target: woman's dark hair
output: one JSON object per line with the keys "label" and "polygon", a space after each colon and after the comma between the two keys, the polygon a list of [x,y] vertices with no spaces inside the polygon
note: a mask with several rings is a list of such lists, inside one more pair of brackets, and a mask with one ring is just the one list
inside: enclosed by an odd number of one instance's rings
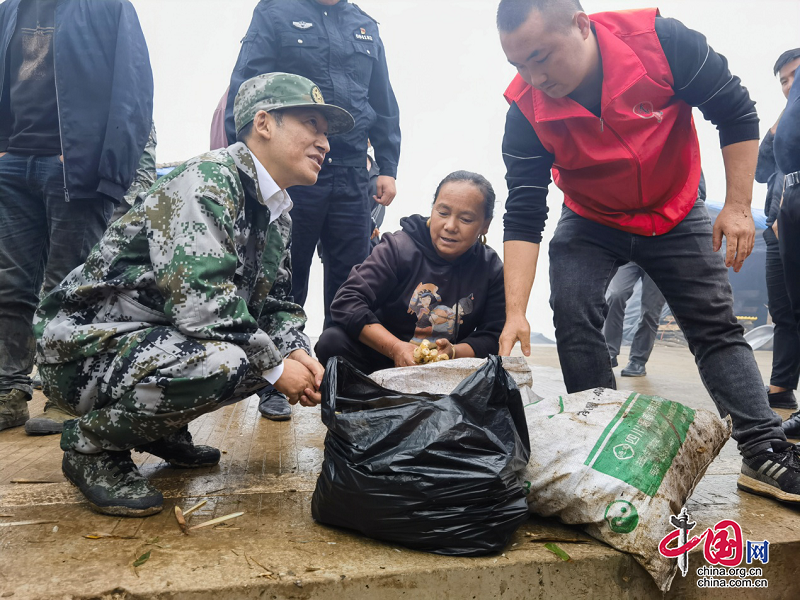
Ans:
{"label": "woman's dark hair", "polygon": [[461,170],[452,173],[445,177],[439,184],[436,189],[434,196],[434,205],[442,188],[446,184],[456,182],[467,182],[472,184],[479,189],[484,198],[484,219],[489,220],[493,218],[494,209],[496,197],[492,186],[486,178],[479,174],[472,172]]}

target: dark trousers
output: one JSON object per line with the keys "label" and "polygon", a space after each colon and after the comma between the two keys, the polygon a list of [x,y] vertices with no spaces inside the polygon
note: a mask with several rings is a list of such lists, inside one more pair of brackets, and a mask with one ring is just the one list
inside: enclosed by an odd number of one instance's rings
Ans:
{"label": "dark trousers", "polygon": [[63,167],[58,156],[27,156],[10,153],[0,157],[0,393],[17,388],[31,395],[32,391],[29,375],[32,370],[35,346],[32,322],[40,291],[46,293],[59,284],[70,271],[84,262],[90,251],[103,234],[114,207],[112,200],[81,200],[65,201]]}
{"label": "dark trousers", "polygon": [[668,233],[658,236],[641,236],[608,227],[581,217],[565,207],[550,246],[551,305],[553,309],[558,352],[567,389],[570,393],[597,387],[615,388],[615,382],[603,332],[606,288],[619,265],[631,262],[638,264],[650,276],[664,295],[686,337],[697,364],[703,382],[721,414],[730,414],[733,422],[733,434],[743,455],[750,456],[768,448],[772,442],[786,440],[781,428],[781,418],[769,408],[767,397],[751,348],[743,338],[743,330],[734,317],[732,292],[722,254],[712,252],[712,224],[704,203],[699,200],[686,218]]}
{"label": "dark trousers", "polygon": [[294,204],[291,212],[292,222],[292,245],[293,285],[292,292],[295,302],[303,306],[307,299],[310,267],[318,241],[322,242],[324,281],[325,326],[331,326],[330,307],[337,291],[347,278],[353,266],[361,263],[369,255],[371,227],[370,208],[368,196],[368,173],[366,168],[333,166],[324,168],[314,186],[292,187],[289,192]]}
{"label": "dark trousers", "polygon": [[638,279],[642,280],[641,314],[631,347],[630,360],[645,365],[653,349],[661,314],[665,301],[661,292],[649,276],[637,264],[629,263],[620,267],[610,282],[606,295],[608,309],[603,330],[610,356],[616,358],[619,353],[623,334],[623,326],[626,307]]}
{"label": "dark trousers", "polygon": [[792,308],[787,289],[787,285],[777,237],[770,226],[763,233],[767,248],[766,261],[766,280],[769,302],[769,309],[774,325],[772,370],[770,380],[770,385],[796,390],[800,376],[800,333]]}
{"label": "dark trousers", "polygon": [[800,325],[800,184],[787,185],[784,191],[783,203],[778,216],[779,241],[780,253],[783,265],[787,293],[789,297],[795,322]]}
{"label": "dark trousers", "polygon": [[352,338],[341,328],[337,326],[333,326],[324,330],[314,349],[317,359],[325,366],[330,358],[337,356],[344,358],[359,370],[367,374],[380,370],[394,367],[394,361],[369,347],[359,341]]}

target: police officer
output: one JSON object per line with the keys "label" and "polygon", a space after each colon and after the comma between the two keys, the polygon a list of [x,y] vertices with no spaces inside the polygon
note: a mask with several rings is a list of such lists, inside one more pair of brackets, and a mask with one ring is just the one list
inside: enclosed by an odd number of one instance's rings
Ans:
{"label": "police officer", "polygon": [[[372,142],[381,171],[374,200],[388,207],[395,195],[395,181],[400,149],[399,110],[389,79],[385,53],[376,21],[348,0],[261,0],[256,8],[232,75],[226,111],[226,132],[229,144],[235,141],[233,100],[242,82],[256,75],[276,71],[295,73],[311,79],[318,85],[326,100],[346,109],[355,117],[356,126],[351,132],[331,140],[331,149],[316,185],[289,190],[295,201],[291,214],[293,224],[291,253],[294,277],[292,293],[296,302],[303,306],[307,297],[310,266],[317,243],[321,240],[323,249],[325,325],[331,325],[330,306],[337,291],[354,265],[361,263],[369,254],[371,229],[368,173],[364,167],[369,138]],[[263,416],[275,420],[288,420],[292,413],[284,398],[273,392],[263,392],[260,408]]]}

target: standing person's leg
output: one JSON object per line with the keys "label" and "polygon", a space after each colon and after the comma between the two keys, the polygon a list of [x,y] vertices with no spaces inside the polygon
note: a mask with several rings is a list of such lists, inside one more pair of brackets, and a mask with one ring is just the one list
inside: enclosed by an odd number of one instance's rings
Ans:
{"label": "standing person's leg", "polygon": [[[780,253],[783,266],[785,285],[797,331],[800,332],[800,181],[787,176],[782,203],[778,218],[779,240]],[[795,412],[783,425],[784,433],[793,438],[800,438],[800,412]]]}
{"label": "standing person's leg", "polygon": [[579,216],[565,206],[549,248],[551,297],[550,302],[553,311],[558,354],[567,391],[572,393],[597,387],[616,388],[605,338],[602,332],[606,304],[605,292],[614,273],[620,265],[630,261],[624,252],[630,245],[630,234],[601,225]]}
{"label": "standing person's leg", "polygon": [[292,296],[297,304],[304,307],[308,294],[309,278],[310,270],[317,244],[320,239],[333,192],[334,177],[330,166],[322,168],[315,186],[298,186],[290,188],[288,192],[294,204],[290,214],[292,219],[292,246],[291,250],[292,272]]}
{"label": "standing person's leg", "polygon": [[641,317],[632,342],[629,363],[621,372],[621,376],[642,376],[646,375],[645,365],[648,361],[654,345],[662,310],[665,302],[664,297],[650,277],[644,274],[642,280]]}
{"label": "standing person's leg", "polygon": [[[74,269],[84,263],[91,250],[102,236],[114,211],[114,203],[109,199],[75,200],[67,202],[64,193],[63,165],[58,156],[36,158],[33,174],[39,184],[44,204],[47,221],[45,255],[45,270],[42,294],[50,293]],[[46,402],[43,413],[28,420],[25,425],[26,433],[34,435],[44,435],[61,433],[64,421],[75,417],[55,407],[50,402]]]}
{"label": "standing person's leg", "polygon": [[742,489],[786,501],[800,502],[800,463],[792,445],[787,442],[780,426],[781,420],[769,407],[761,376],[751,349],[743,337],[743,329],[734,317],[732,292],[722,254],[712,251],[712,225],[703,201],[698,201],[688,216],[669,233],[655,237],[638,236],[634,245],[634,257],[663,293],[686,337],[697,364],[702,380],[722,415],[730,414],[733,424],[733,435],[743,456],[742,474],[737,485]]}
{"label": "standing person's leg", "polygon": [[[800,329],[800,181],[794,183],[787,175],[787,182],[784,192],[783,200],[778,219],[780,253],[783,265],[787,293],[789,297],[796,325]],[[800,171],[796,174],[791,174],[800,176]]]}
{"label": "standing person's leg", "polygon": [[258,374],[252,373],[245,352],[236,345],[187,338],[172,328],[160,326],[133,333],[120,340],[120,351],[113,355],[99,355],[78,363],[42,365],[41,370],[45,391],[61,406],[68,407],[81,416],[66,423],[61,438],[61,447],[64,452],[62,468],[67,479],[79,488],[95,509],[103,513],[132,516],[144,516],[161,510],[164,498],[138,471],[130,457],[132,448],[150,452],[181,466],[202,466],[219,462],[219,452],[209,447],[194,447],[185,437],[185,426],[195,418],[250,395],[265,384]]}
{"label": "standing person's leg", "polygon": [[606,294],[607,312],[603,329],[604,334],[613,366],[617,366],[617,358],[622,344],[623,326],[626,306],[633,292],[636,283],[642,275],[642,270],[637,264],[629,263],[619,268],[609,284]]}
{"label": "standing person's leg", "polygon": [[27,402],[32,396],[30,375],[33,365],[35,345],[32,323],[44,274],[47,236],[46,213],[41,194],[33,175],[36,158],[8,153],[0,158],[0,429],[23,425],[29,418]]}
{"label": "standing person's leg", "polygon": [[367,170],[359,167],[337,167],[334,174],[334,189],[329,205],[322,236],[324,276],[325,329],[333,324],[330,312],[330,307],[339,288],[346,280],[353,266],[358,265],[366,259],[370,251],[371,218],[368,194],[369,179]]}
{"label": "standing person's leg", "polygon": [[774,408],[786,408],[796,410],[798,406],[793,391],[797,387],[800,374],[800,337],[787,290],[787,286],[777,237],[770,227],[763,232],[766,243],[766,280],[769,302],[769,309],[774,325],[772,369],[769,386],[780,389],[768,394],[770,405]]}

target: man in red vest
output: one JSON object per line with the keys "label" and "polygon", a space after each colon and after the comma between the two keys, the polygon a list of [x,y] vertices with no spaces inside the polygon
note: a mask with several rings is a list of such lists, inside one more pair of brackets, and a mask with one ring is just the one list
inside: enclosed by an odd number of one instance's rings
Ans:
{"label": "man in red vest", "polygon": [[[675,20],[661,17],[656,9],[586,14],[577,0],[501,0],[497,20],[503,50],[518,74],[505,93],[510,104],[503,145],[509,191],[504,220],[507,321],[500,342],[500,353],[507,355],[518,339],[529,356],[530,328],[525,315],[534,276],[547,209],[546,198],[551,174],[566,198],[549,251],[552,306],[561,366],[568,392],[616,385],[602,331],[606,287],[619,266],[630,261],[641,266],[660,288],[687,338],[705,384],[721,413],[730,415],[743,460],[739,489],[800,504],[800,455],[784,436],[780,417],[770,410],[758,367],[732,310],[732,294],[726,266],[738,271],[753,248],[755,231],[750,208],[759,137],[758,119],[753,102],[738,78],[729,72],[726,59],[711,48],[703,36]],[[713,226],[697,193],[701,170],[699,147],[691,109],[696,106],[719,130],[727,183],[726,204]],[[726,237],[725,257],[718,253]]]}

